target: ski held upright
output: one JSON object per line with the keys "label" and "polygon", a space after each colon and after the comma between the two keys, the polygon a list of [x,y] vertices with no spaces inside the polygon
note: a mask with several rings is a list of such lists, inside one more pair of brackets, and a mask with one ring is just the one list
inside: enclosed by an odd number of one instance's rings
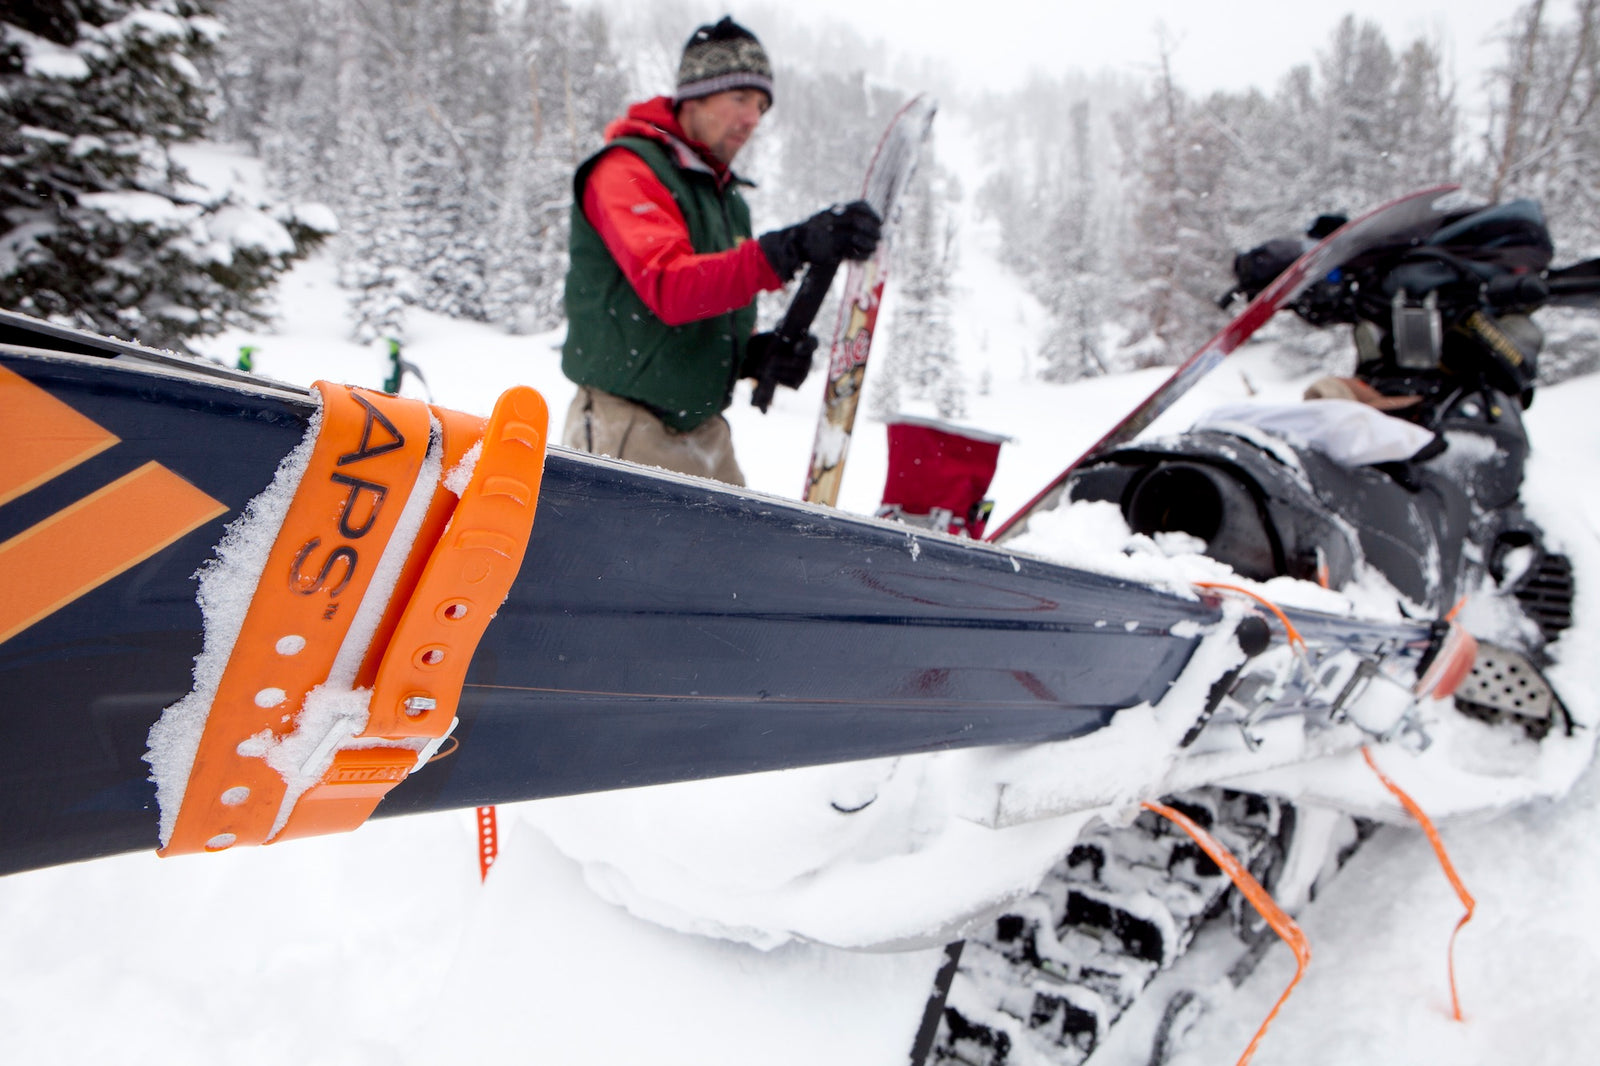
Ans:
{"label": "ski held upright", "polygon": [[808,502],[836,505],[889,265],[897,204],[913,174],[936,113],[936,102],[925,96],[916,96],[895,114],[879,143],[865,178],[862,197],[876,210],[884,224],[883,237],[873,255],[864,262],[849,262],[841,306],[830,351],[827,379],[803,497]]}

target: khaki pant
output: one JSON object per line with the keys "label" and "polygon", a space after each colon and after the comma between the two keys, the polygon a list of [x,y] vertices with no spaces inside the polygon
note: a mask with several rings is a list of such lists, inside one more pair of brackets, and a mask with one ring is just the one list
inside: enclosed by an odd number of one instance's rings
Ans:
{"label": "khaki pant", "polygon": [[567,414],[562,443],[570,448],[742,486],[746,484],[733,452],[730,427],[720,414],[690,431],[680,432],[667,427],[651,410],[637,403],[591,387],[580,387]]}

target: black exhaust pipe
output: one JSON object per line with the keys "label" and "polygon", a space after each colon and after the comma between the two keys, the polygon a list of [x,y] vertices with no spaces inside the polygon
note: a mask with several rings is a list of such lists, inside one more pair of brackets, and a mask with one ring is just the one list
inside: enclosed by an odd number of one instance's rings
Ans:
{"label": "black exhaust pipe", "polygon": [[1254,580],[1267,580],[1284,573],[1282,551],[1263,518],[1260,503],[1250,491],[1234,477],[1207,465],[1181,461],[1158,464],[1131,482],[1122,502],[1123,517],[1134,532],[1150,535],[1166,532],[1183,532],[1206,542],[1205,554],[1231,566],[1238,574]]}

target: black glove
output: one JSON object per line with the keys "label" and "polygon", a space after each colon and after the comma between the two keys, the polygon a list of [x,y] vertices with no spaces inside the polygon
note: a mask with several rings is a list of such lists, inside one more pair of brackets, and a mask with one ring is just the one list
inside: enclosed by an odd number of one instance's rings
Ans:
{"label": "black glove", "polygon": [[773,331],[753,335],[748,342],[744,363],[745,371],[743,376],[755,378],[759,382],[772,382],[796,389],[802,385],[810,371],[813,356],[819,344],[817,336],[808,333],[796,341],[788,341]]}
{"label": "black glove", "polygon": [[871,255],[878,245],[881,235],[881,220],[871,206],[863,200],[833,206],[794,226],[760,235],[759,242],[775,272],[786,281],[792,278],[802,263],[837,263],[843,260],[861,260]]}

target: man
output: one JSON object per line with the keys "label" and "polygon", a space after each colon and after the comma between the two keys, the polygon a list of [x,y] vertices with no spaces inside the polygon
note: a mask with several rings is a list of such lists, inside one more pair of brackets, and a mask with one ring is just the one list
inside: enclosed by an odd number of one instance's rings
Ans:
{"label": "man", "polygon": [[826,209],[801,224],[752,238],[750,215],[731,164],[773,102],[772,68],[758,40],[727,17],[697,30],[684,47],[675,93],[636,104],[606,129],[607,146],[580,166],[574,180],[570,266],[564,296],[569,329],[563,352],[563,372],[580,387],[568,414],[563,441],[569,447],[743,485],[724,412],[739,378],[769,376],[791,388],[800,386],[809,371],[816,338],[788,345],[769,333],[753,335],[756,294],[782,288],[803,264],[866,258],[876,248],[880,221],[864,201]]}

